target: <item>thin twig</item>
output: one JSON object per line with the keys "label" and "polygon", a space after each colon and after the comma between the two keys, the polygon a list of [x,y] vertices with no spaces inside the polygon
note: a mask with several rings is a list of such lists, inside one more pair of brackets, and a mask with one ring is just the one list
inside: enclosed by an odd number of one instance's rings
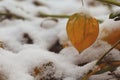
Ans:
{"label": "thin twig", "polygon": [[84,80],[88,80],[88,78],[92,75],[96,74],[100,74],[108,71],[114,71],[119,65],[120,67],[120,61],[110,61],[110,63],[103,62],[101,63],[97,66],[91,71],[90,71],[81,79]]}
{"label": "thin twig", "polygon": [[[68,18],[72,15],[61,15],[49,14],[45,14],[41,13],[37,16],[39,17],[43,17],[44,18],[48,17],[59,18]],[[102,23],[104,21],[100,20],[97,19],[99,23]]]}
{"label": "thin twig", "polygon": [[120,2],[119,2],[115,0],[96,0],[99,1],[104,2],[110,4],[118,6],[120,6]]}
{"label": "thin twig", "polygon": [[42,17],[48,17],[61,18],[68,18],[72,15],[57,15],[47,14],[39,13],[41,14],[37,16]]}
{"label": "thin twig", "polygon": [[112,50],[119,44],[120,44],[120,40],[114,44],[105,54],[104,52],[104,56],[103,54],[97,62],[96,65],[98,65],[107,54]]}
{"label": "thin twig", "polygon": [[11,13],[6,13],[0,12],[0,16],[4,16],[13,17],[19,19],[23,19],[24,21],[25,18],[21,16]]}

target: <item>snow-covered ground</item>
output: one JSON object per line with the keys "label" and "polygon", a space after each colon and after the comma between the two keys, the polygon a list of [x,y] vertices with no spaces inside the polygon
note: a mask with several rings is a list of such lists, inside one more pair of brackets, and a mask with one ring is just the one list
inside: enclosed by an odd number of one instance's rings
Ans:
{"label": "snow-covered ground", "polygon": [[[95,0],[85,0],[85,6],[86,8],[92,16],[97,18],[98,19],[103,21],[104,22],[100,24],[100,31],[99,36],[95,43],[92,46],[85,50],[80,54],[79,54],[77,50],[73,47],[68,39],[66,31],[66,25],[68,18],[58,18],[46,17],[44,18],[37,16],[44,13],[45,14],[66,15],[70,15],[74,13],[82,11],[83,9],[81,2],[81,0],[0,0],[0,42],[2,47],[4,48],[0,48],[0,80],[80,80],[84,75],[95,67],[96,60],[103,54],[112,47],[111,46],[110,44],[100,39],[103,37],[109,34],[103,31],[104,30],[108,30],[106,31],[112,32],[112,30],[117,30],[117,28],[120,32],[120,21],[115,21],[108,19],[111,12],[111,9],[104,5],[94,1]],[[106,72],[106,73],[98,75],[94,75],[89,79],[92,80],[117,80],[113,75],[109,75],[110,72]],[[110,60],[120,60],[120,51],[117,49],[113,49],[110,53],[105,59]],[[113,6],[112,11],[116,11],[120,9],[119,7]],[[115,71],[120,75],[120,68],[119,68]],[[69,45],[66,47],[62,47],[66,45]],[[7,16],[6,16],[2,14],[6,14]],[[55,50],[51,48],[53,48],[57,49]],[[53,46],[56,44],[56,46],[54,47]]]}

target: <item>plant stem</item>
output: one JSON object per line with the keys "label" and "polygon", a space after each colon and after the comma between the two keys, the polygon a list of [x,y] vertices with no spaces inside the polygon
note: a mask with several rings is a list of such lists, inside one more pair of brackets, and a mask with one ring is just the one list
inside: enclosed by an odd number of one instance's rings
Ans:
{"label": "plant stem", "polygon": [[[59,18],[68,18],[72,15],[61,15],[49,14],[40,13],[38,16],[39,17],[43,17],[44,18],[48,17]],[[24,17],[13,14],[9,13],[1,13],[0,11],[0,16],[4,15],[8,15],[6,16],[10,15],[14,17],[20,19],[24,19],[22,20],[26,19]],[[100,23],[104,22],[102,20],[98,20],[99,24]]]}
{"label": "plant stem", "polygon": [[120,2],[119,2],[115,0],[96,0],[99,1],[104,2],[110,4],[117,5],[115,6],[120,6]]}
{"label": "plant stem", "polygon": [[25,18],[21,16],[11,13],[4,13],[0,12],[0,16],[2,16],[13,17],[19,19],[23,19],[24,21]]}
{"label": "plant stem", "polygon": [[119,43],[120,45],[120,40],[114,44],[107,52],[103,54],[97,62],[96,65],[98,65],[107,54],[112,50],[114,49],[112,48],[115,48]]}
{"label": "plant stem", "polygon": [[[48,17],[59,18],[68,18],[72,15],[60,15],[48,14],[41,13],[37,16],[39,17],[43,17],[44,18]],[[102,23],[104,21],[100,20],[97,19],[99,23]]]}
{"label": "plant stem", "polygon": [[84,4],[83,0],[81,0],[82,4],[83,7],[84,5]]}
{"label": "plant stem", "polygon": [[42,17],[48,17],[61,18],[69,18],[71,16],[69,15],[56,15],[44,14],[42,13],[41,15],[41,12],[39,16]]}

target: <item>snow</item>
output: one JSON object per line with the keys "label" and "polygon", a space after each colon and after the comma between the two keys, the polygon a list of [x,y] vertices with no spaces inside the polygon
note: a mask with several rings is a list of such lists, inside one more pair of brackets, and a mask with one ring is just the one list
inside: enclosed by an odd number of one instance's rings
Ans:
{"label": "snow", "polygon": [[[71,61],[66,58],[66,57],[62,55],[58,55],[54,53],[49,52],[44,50],[40,50],[39,48],[28,48],[30,49],[26,49],[21,51],[17,54],[14,54],[10,52],[6,51],[2,49],[0,50],[1,54],[0,58],[1,60],[0,62],[3,64],[0,64],[5,70],[8,74],[7,76],[9,75],[10,79],[8,80],[19,80],[21,79],[26,80],[28,79],[33,80],[33,77],[31,76],[30,75],[31,70],[37,66],[44,64],[42,63],[53,62],[56,70],[56,74],[55,75],[59,76],[63,76],[64,73],[64,76],[68,77],[72,77],[76,78],[80,76],[80,74],[77,74],[82,72],[83,74],[87,72],[92,67],[89,67],[93,65],[90,65],[94,63],[92,63],[88,64],[83,67],[78,67],[70,62]],[[85,67],[86,71],[84,71],[84,69]],[[70,66],[65,66],[68,65]],[[63,62],[64,60],[64,64]],[[88,66],[88,70],[87,69]],[[12,69],[9,69],[10,68]]]}
{"label": "snow", "polygon": [[[87,9],[91,15],[91,16],[95,17],[104,21],[100,26],[100,31],[99,37],[93,45],[82,52],[80,53],[74,48],[68,39],[66,31],[66,24],[68,20],[67,18],[59,19],[61,18],[49,18],[51,17],[44,18],[36,16],[42,13],[51,14],[55,14],[70,15],[76,12],[84,11],[86,11],[82,9],[82,5],[80,0],[27,0],[4,0],[0,1],[0,12],[9,13],[13,15],[20,17],[17,20],[15,17],[9,18],[0,17],[0,42],[2,42],[4,48],[0,48],[0,80],[39,80],[41,79],[46,80],[50,80],[50,78],[57,80],[76,80],[80,79],[91,70],[95,67],[96,61],[96,60],[108,50],[112,47],[111,46],[110,44],[100,39],[103,37],[107,35],[107,34],[101,32],[104,28],[111,32],[112,30],[116,29],[120,29],[120,22],[118,21],[108,20],[108,14],[110,14],[110,10],[105,6],[101,5],[103,4],[96,3],[100,5],[96,7],[95,7],[88,5],[87,4],[95,0],[86,0],[85,4]],[[113,49],[110,53],[104,60],[120,60],[120,51],[117,49]],[[58,53],[52,52],[49,49],[58,41],[61,46],[63,46],[63,47]],[[92,80],[99,80],[99,76],[101,77],[100,79],[109,79],[113,76],[109,76],[108,75],[109,74],[102,74],[100,75],[94,75],[89,79]],[[36,5],[32,3],[36,1],[42,5]],[[120,69],[119,68],[114,72],[119,73]],[[117,10],[119,8],[117,7],[113,8],[113,9]],[[107,75],[109,77],[103,77]],[[37,71],[34,70],[37,69]]]}
{"label": "snow", "polygon": [[[102,79],[108,80],[106,79],[113,80],[111,79],[115,80],[117,79],[114,79],[114,77],[110,75],[107,75],[111,72],[106,72],[106,73],[99,75],[95,75],[90,78],[90,80],[97,80],[95,79],[100,80],[104,80]],[[107,76],[107,77],[106,78],[106,76]]]}

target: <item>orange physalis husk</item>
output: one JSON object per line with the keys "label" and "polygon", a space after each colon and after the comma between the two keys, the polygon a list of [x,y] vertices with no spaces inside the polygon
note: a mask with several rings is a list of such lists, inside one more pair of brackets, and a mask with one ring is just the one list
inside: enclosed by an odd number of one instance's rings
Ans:
{"label": "orange physalis husk", "polygon": [[99,26],[98,21],[94,18],[90,16],[86,15],[88,14],[81,13],[78,13],[74,14],[70,17],[68,21],[66,30],[67,30],[68,37],[75,48],[80,52],[87,48],[94,43],[98,35],[99,30]]}
{"label": "orange physalis husk", "polygon": [[[115,26],[110,32],[109,29],[103,28],[101,32],[108,35],[104,36],[103,35],[101,39],[108,42],[108,43],[112,45],[115,44],[119,39],[120,41],[120,27],[116,28]],[[116,48],[120,50],[120,43]]]}

